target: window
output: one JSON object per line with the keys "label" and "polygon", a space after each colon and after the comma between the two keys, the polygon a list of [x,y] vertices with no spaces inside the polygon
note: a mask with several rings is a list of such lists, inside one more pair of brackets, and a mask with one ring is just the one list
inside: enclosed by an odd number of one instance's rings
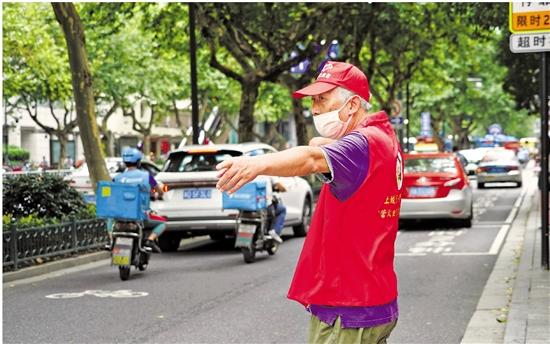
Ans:
{"label": "window", "polygon": [[196,153],[178,152],[170,154],[164,166],[163,171],[168,172],[191,172],[212,171],[216,171],[216,165],[229,158],[241,155],[243,153],[236,151],[216,151],[218,152]]}
{"label": "window", "polygon": [[515,155],[514,151],[505,149],[501,149],[503,150],[495,150],[487,152],[487,154],[483,157],[482,161],[484,162],[502,160],[514,160],[515,156]]}
{"label": "window", "polygon": [[440,173],[457,173],[456,165],[453,159],[447,158],[413,158],[405,160],[405,168],[404,166],[405,173],[419,173],[423,172]]}

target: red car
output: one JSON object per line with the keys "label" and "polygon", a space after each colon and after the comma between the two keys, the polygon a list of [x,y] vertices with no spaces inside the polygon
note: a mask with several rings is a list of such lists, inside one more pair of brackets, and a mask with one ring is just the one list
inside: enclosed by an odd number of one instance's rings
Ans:
{"label": "red car", "polygon": [[404,155],[404,175],[400,219],[404,220],[411,219],[425,219],[442,218],[455,219],[463,227],[471,228],[473,215],[473,201],[472,190],[466,173],[457,157],[451,153],[410,153]]}

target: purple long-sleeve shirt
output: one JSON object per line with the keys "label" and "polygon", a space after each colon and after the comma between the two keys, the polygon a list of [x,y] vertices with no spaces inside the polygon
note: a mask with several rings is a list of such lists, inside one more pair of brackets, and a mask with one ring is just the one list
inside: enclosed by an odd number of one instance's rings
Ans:
{"label": "purple long-sleeve shirt", "polygon": [[[331,172],[317,176],[324,182],[328,183],[330,191],[338,200],[345,201],[359,189],[367,176],[369,167],[369,148],[367,138],[359,132],[352,132],[339,140],[330,144],[321,147]],[[368,307],[336,307],[320,305],[309,305],[308,310],[322,321],[332,326],[339,316],[343,328],[364,328],[373,327],[393,322],[398,318],[398,309],[397,298],[388,304]]]}

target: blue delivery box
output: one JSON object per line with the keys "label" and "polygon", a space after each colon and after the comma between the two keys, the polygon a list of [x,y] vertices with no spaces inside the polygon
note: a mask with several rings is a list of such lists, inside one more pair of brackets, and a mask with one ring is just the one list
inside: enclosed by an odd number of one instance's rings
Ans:
{"label": "blue delivery box", "polygon": [[225,191],[222,196],[222,209],[233,209],[249,211],[255,211],[267,208],[266,193],[266,181],[252,181],[254,182],[247,183],[234,193],[229,196]]}
{"label": "blue delivery box", "polygon": [[96,215],[101,218],[112,218],[122,220],[145,220],[147,216],[145,212],[149,210],[150,204],[150,198],[149,191],[142,190],[140,185],[119,183],[104,181],[99,181],[96,196]]}

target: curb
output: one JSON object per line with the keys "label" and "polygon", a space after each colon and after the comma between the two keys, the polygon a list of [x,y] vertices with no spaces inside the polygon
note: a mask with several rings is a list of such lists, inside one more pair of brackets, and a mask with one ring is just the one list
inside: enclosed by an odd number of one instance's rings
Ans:
{"label": "curb", "polygon": [[11,282],[17,280],[29,278],[65,269],[101,260],[108,259],[110,256],[110,252],[102,251],[71,258],[62,259],[58,261],[51,262],[41,265],[24,268],[20,270],[12,272],[3,273],[2,277],[3,283]]}
{"label": "curb", "polygon": [[537,210],[531,209],[536,187],[529,183],[524,183],[527,184],[519,198],[517,212],[511,222],[510,229],[498,255],[491,273],[486,283],[475,310],[468,324],[461,342],[462,344],[503,343],[507,326],[508,313],[512,302],[512,295],[519,272],[520,257],[524,248],[526,241],[527,223],[532,212]]}
{"label": "curb", "polygon": [[[532,230],[527,230],[526,232],[517,274],[515,283],[513,287],[513,293],[511,298],[510,309],[508,316],[504,339],[504,343],[525,343],[527,334],[528,305],[530,281],[530,268],[533,262],[535,238],[536,231]],[[533,216],[534,212],[531,211],[530,218]],[[537,202],[531,202],[538,206]]]}
{"label": "curb", "polygon": [[[25,279],[44,275],[63,270],[67,270],[82,265],[108,259],[110,258],[110,252],[106,251],[101,251],[70,258],[67,258],[52,262],[49,262],[41,265],[28,267],[14,272],[7,272],[2,274],[2,282],[6,283]],[[194,238],[183,239],[180,244],[180,249],[183,248],[189,249],[200,245],[211,240],[206,236],[192,237]]]}

